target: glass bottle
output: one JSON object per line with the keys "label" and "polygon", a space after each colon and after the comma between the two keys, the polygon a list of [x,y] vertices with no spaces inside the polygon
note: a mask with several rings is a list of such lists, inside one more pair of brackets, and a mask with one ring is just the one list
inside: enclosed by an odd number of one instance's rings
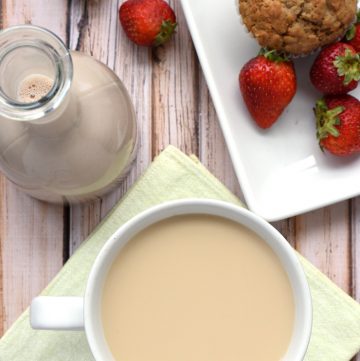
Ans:
{"label": "glass bottle", "polygon": [[65,45],[56,35],[45,29],[29,25],[22,25],[3,30],[0,34],[0,168],[7,177],[27,194],[42,200],[54,202],[74,202],[86,200],[99,196],[111,189],[126,172],[135,155],[137,132],[134,109],[128,93],[122,83],[112,70],[91,57],[79,52],[69,52]]}

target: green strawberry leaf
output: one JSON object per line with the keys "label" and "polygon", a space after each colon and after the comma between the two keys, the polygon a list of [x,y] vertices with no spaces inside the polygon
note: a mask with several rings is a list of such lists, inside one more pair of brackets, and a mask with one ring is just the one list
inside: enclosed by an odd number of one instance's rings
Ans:
{"label": "green strawberry leaf", "polygon": [[259,55],[263,55],[263,56],[271,61],[278,63],[281,62],[288,62],[290,61],[289,57],[284,54],[285,53],[280,53],[275,50],[269,50],[266,48],[261,48],[259,52]]}
{"label": "green strawberry leaf", "polygon": [[339,115],[346,109],[342,106],[339,106],[332,109],[328,109],[324,99],[319,99],[316,103],[315,109],[314,109],[316,120],[317,133],[317,137],[319,141],[331,135],[337,138],[340,134],[338,130],[335,126],[340,124],[340,119]]}
{"label": "green strawberry leaf", "polygon": [[347,31],[345,35],[346,40],[350,41],[351,40],[354,38],[356,32],[356,28],[354,24],[347,30]]}
{"label": "green strawberry leaf", "polygon": [[163,44],[170,39],[170,38],[174,32],[177,25],[177,23],[174,23],[170,20],[164,20],[162,23],[160,31],[157,35],[154,41],[153,46],[158,46]]}
{"label": "green strawberry leaf", "polygon": [[344,85],[348,85],[352,80],[359,81],[360,79],[360,53],[353,54],[349,48],[346,48],[344,56],[337,56],[333,63],[337,70],[338,75],[344,77],[344,82],[343,80]]}

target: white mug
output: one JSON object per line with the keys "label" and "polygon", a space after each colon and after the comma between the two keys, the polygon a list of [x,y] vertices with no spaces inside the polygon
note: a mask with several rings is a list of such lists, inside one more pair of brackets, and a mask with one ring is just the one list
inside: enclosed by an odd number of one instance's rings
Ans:
{"label": "white mug", "polygon": [[84,298],[72,297],[38,297],[33,300],[30,311],[31,326],[36,329],[70,330],[84,329],[93,355],[96,361],[115,361],[107,345],[102,328],[101,313],[101,291],[108,272],[112,263],[122,248],[135,234],[154,223],[172,216],[187,214],[206,214],[224,217],[241,224],[258,234],[272,249],[277,255],[289,278],[294,295],[295,303],[295,319],[292,337],[286,354],[282,361],[300,361],[304,358],[310,338],[312,325],[312,310],[310,293],[306,278],[297,256],[292,248],[279,232],[263,219],[243,208],[224,202],[212,200],[189,199],[165,203],[147,210],[133,218],[118,229],[115,233],[106,243],[99,254],[91,270],[88,280]]}

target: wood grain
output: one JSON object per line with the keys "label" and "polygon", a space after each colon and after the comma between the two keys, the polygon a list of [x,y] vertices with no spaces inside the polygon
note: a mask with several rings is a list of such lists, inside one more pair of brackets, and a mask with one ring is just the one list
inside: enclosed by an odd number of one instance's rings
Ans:
{"label": "wood grain", "polygon": [[358,301],[360,301],[360,196],[351,201],[351,231],[352,253],[352,294],[354,298]]}
{"label": "wood grain", "polygon": [[163,46],[154,49],[153,54],[152,93],[152,146],[152,154],[156,155],[169,144],[175,145],[187,154],[191,153],[198,155],[198,128],[197,115],[198,65],[197,60],[181,6],[179,1],[170,1],[170,5],[174,8],[177,18],[178,28],[173,40]]}
{"label": "wood grain", "polygon": [[296,249],[346,292],[351,294],[351,283],[352,279],[351,268],[351,254],[350,223],[349,201],[345,201],[335,205],[318,210],[296,217],[295,231],[296,233]]}
{"label": "wood grain", "polygon": [[[7,220],[6,213],[6,209],[5,202],[1,201],[0,204],[0,337],[4,333],[5,329],[6,313],[5,303],[4,282],[5,276],[4,267],[4,259],[7,257],[3,251],[3,246],[6,241]],[[4,199],[6,192],[6,181],[4,177],[0,175],[0,199]]]}
{"label": "wood grain", "polygon": [[221,181],[235,194],[244,202],[244,198],[234,171],[232,164],[218,120],[215,109],[210,96],[202,71],[200,71],[198,93],[199,91],[199,112],[198,116],[199,122],[199,157],[201,162]]}
{"label": "wood grain", "polygon": [[[83,1],[70,1],[68,31],[68,43],[70,49],[84,52],[92,56],[101,61],[107,60],[107,55],[104,55],[102,48],[109,46],[107,41],[102,44],[98,44],[96,38],[94,39],[90,31],[93,18],[90,16],[94,14],[97,21],[104,6],[108,11],[109,2],[101,1],[101,3],[90,2],[81,0]],[[75,251],[79,245],[100,221],[100,217],[101,199],[89,203],[70,206],[70,223],[69,246],[69,256]],[[100,27],[96,33],[104,34],[108,34],[109,30]],[[108,20],[107,15],[101,19]],[[105,25],[105,21],[101,25]]]}
{"label": "wood grain", "polygon": [[[26,196],[1,176],[0,201],[1,220],[0,231],[1,254],[2,262],[0,281],[0,287],[2,294],[2,301],[0,301],[0,332],[7,329],[12,323],[29,304],[32,298],[38,294],[48,283],[62,266],[63,262],[63,207],[48,205],[32,199]],[[43,2],[20,0],[2,2],[2,22],[5,27],[26,23],[30,23],[47,27],[64,39],[66,38],[66,22],[67,4],[66,0],[59,0],[55,2]]]}
{"label": "wood grain", "polygon": [[[360,303],[360,197],[355,198],[350,201],[351,209],[351,227],[350,229],[351,233],[352,255],[352,285],[351,283],[352,291],[352,296]],[[360,361],[360,353],[352,360],[355,361]]]}
{"label": "wood grain", "polygon": [[152,72],[151,51],[146,48],[137,46],[128,40],[120,25],[117,9],[122,1],[119,1],[116,7],[116,11],[112,13],[113,19],[114,32],[116,35],[116,40],[113,45],[114,63],[113,67],[115,72],[124,83],[134,104],[138,127],[138,146],[137,157],[128,175],[115,191],[103,198],[101,210],[102,219],[134,183],[149,165],[152,159],[151,149],[152,139],[152,126],[151,111],[152,107],[151,88],[151,76]]}
{"label": "wood grain", "polygon": [[109,194],[95,202],[88,204],[71,206],[70,245],[70,255],[74,252],[78,246],[88,235],[147,167],[151,160],[151,53],[149,49],[138,47],[130,42],[120,28],[118,17],[119,2],[108,0],[97,1],[72,1],[70,9],[69,41],[71,49],[81,50],[106,64],[113,69],[126,86],[134,103],[138,125],[138,154],[130,172],[119,187]]}
{"label": "wood grain", "polygon": [[[32,200],[7,183],[4,196],[12,206],[7,206],[6,217],[7,226],[4,237],[7,241],[2,243],[3,261],[3,279],[5,314],[4,328],[7,329],[23,310],[27,308],[32,298],[40,293],[62,266],[63,262],[62,254],[63,250],[62,236],[63,228],[62,224],[63,206],[52,206]],[[21,206],[15,208],[15,204]]]}
{"label": "wood grain", "polygon": [[296,219],[294,216],[293,218],[289,218],[287,219],[274,222],[272,222],[272,224],[286,239],[295,249],[297,240],[296,236],[295,223]]}

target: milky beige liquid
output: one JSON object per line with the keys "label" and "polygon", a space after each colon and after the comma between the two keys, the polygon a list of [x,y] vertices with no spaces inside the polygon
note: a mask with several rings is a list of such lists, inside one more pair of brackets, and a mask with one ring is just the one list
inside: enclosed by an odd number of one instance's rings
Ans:
{"label": "milky beige liquid", "polygon": [[151,226],[134,237],[120,252],[110,270],[103,290],[102,315],[105,337],[116,361],[279,361],[285,354],[290,341],[294,322],[294,301],[290,283],[276,255],[257,235],[234,222],[218,217],[202,215],[191,215],[174,217]]}
{"label": "milky beige liquid", "polygon": [[[0,126],[4,131],[0,132],[0,155],[2,171],[15,183],[30,195],[44,200],[57,202],[85,200],[100,196],[116,184],[124,174],[134,156],[136,140],[136,128],[131,101],[119,79],[109,69],[92,58],[81,53],[73,52],[72,59],[74,68],[73,79],[68,94],[56,111],[47,114],[37,122],[16,121],[0,117]],[[28,103],[41,99],[51,88],[53,79],[41,74],[35,73],[26,75],[18,85],[16,93],[18,101]]]}
{"label": "milky beige liquid", "polygon": [[32,74],[34,75],[27,76],[21,83],[18,90],[18,101],[25,103],[29,103],[37,101],[44,97],[51,89],[53,84],[53,80],[46,76],[39,74]]}

